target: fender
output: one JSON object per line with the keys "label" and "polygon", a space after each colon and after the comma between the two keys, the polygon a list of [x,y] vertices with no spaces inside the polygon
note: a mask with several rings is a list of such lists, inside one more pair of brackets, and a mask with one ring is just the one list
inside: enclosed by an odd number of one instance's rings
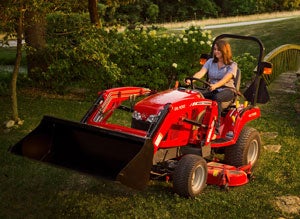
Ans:
{"label": "fender", "polygon": [[234,142],[236,142],[240,133],[245,125],[247,123],[260,117],[261,116],[261,112],[259,108],[258,107],[254,107],[249,109],[246,108],[236,116],[235,122],[234,137]]}
{"label": "fender", "polygon": [[261,112],[259,108],[255,107],[251,106],[253,107],[247,107],[240,110],[238,109],[233,110],[228,116],[231,117],[233,130],[232,129],[233,135],[234,136],[230,139],[226,139],[225,136],[222,141],[212,141],[211,143],[211,147],[214,148],[229,146],[235,144],[237,141],[241,131],[246,124],[247,123],[260,117],[261,116]]}

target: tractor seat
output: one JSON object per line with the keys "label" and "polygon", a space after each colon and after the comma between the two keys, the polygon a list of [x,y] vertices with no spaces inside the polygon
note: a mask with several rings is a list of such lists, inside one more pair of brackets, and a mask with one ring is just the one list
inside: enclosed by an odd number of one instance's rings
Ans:
{"label": "tractor seat", "polygon": [[[240,69],[237,69],[236,76],[234,79],[234,83],[236,91],[237,92],[239,91],[241,82],[241,73]],[[238,97],[237,93],[236,93],[234,98],[231,100],[226,102],[222,102],[221,104],[222,110],[229,108],[229,107],[235,103]]]}

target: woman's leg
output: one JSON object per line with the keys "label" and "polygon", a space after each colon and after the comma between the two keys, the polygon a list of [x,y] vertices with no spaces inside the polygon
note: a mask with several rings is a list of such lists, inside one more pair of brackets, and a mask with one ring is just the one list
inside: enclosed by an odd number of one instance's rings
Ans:
{"label": "woman's leg", "polygon": [[231,89],[225,89],[219,92],[214,93],[212,100],[215,100],[218,104],[218,116],[217,121],[216,128],[219,128],[220,126],[220,120],[222,108],[222,102],[226,102],[231,100],[233,99],[235,94],[234,93]]}

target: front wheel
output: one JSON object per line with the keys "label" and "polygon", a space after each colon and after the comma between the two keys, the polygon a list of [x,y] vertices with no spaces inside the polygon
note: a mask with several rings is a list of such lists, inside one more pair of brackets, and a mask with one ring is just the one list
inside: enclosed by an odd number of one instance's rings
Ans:
{"label": "front wheel", "polygon": [[249,127],[245,126],[241,132],[237,142],[233,145],[225,148],[225,163],[231,165],[238,167],[249,164],[251,161],[251,165],[254,166],[257,164],[258,159],[260,155],[261,145],[261,141],[259,133],[256,129]]}
{"label": "front wheel", "polygon": [[188,154],[184,156],[183,156],[181,160],[179,161],[177,166],[174,171],[173,178],[173,185],[174,191],[178,194],[182,196],[189,197],[194,197],[200,194],[205,187],[206,187],[207,175],[207,164],[205,160],[201,157],[197,155],[192,154]]}

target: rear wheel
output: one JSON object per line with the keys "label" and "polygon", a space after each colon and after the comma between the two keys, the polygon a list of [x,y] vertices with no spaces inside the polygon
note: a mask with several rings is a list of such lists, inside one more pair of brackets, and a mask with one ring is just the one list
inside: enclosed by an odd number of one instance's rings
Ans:
{"label": "rear wheel", "polygon": [[239,167],[250,163],[251,161],[252,166],[256,166],[260,153],[261,145],[261,141],[259,133],[256,129],[249,127],[245,126],[241,132],[237,142],[233,145],[225,148],[225,163],[231,165]]}
{"label": "rear wheel", "polygon": [[205,160],[201,157],[197,155],[189,154],[187,155],[186,155],[179,161],[177,166],[174,171],[173,178],[173,185],[174,191],[178,194],[182,196],[189,197],[194,197],[200,194],[205,187],[206,187],[207,175],[207,165]]}

